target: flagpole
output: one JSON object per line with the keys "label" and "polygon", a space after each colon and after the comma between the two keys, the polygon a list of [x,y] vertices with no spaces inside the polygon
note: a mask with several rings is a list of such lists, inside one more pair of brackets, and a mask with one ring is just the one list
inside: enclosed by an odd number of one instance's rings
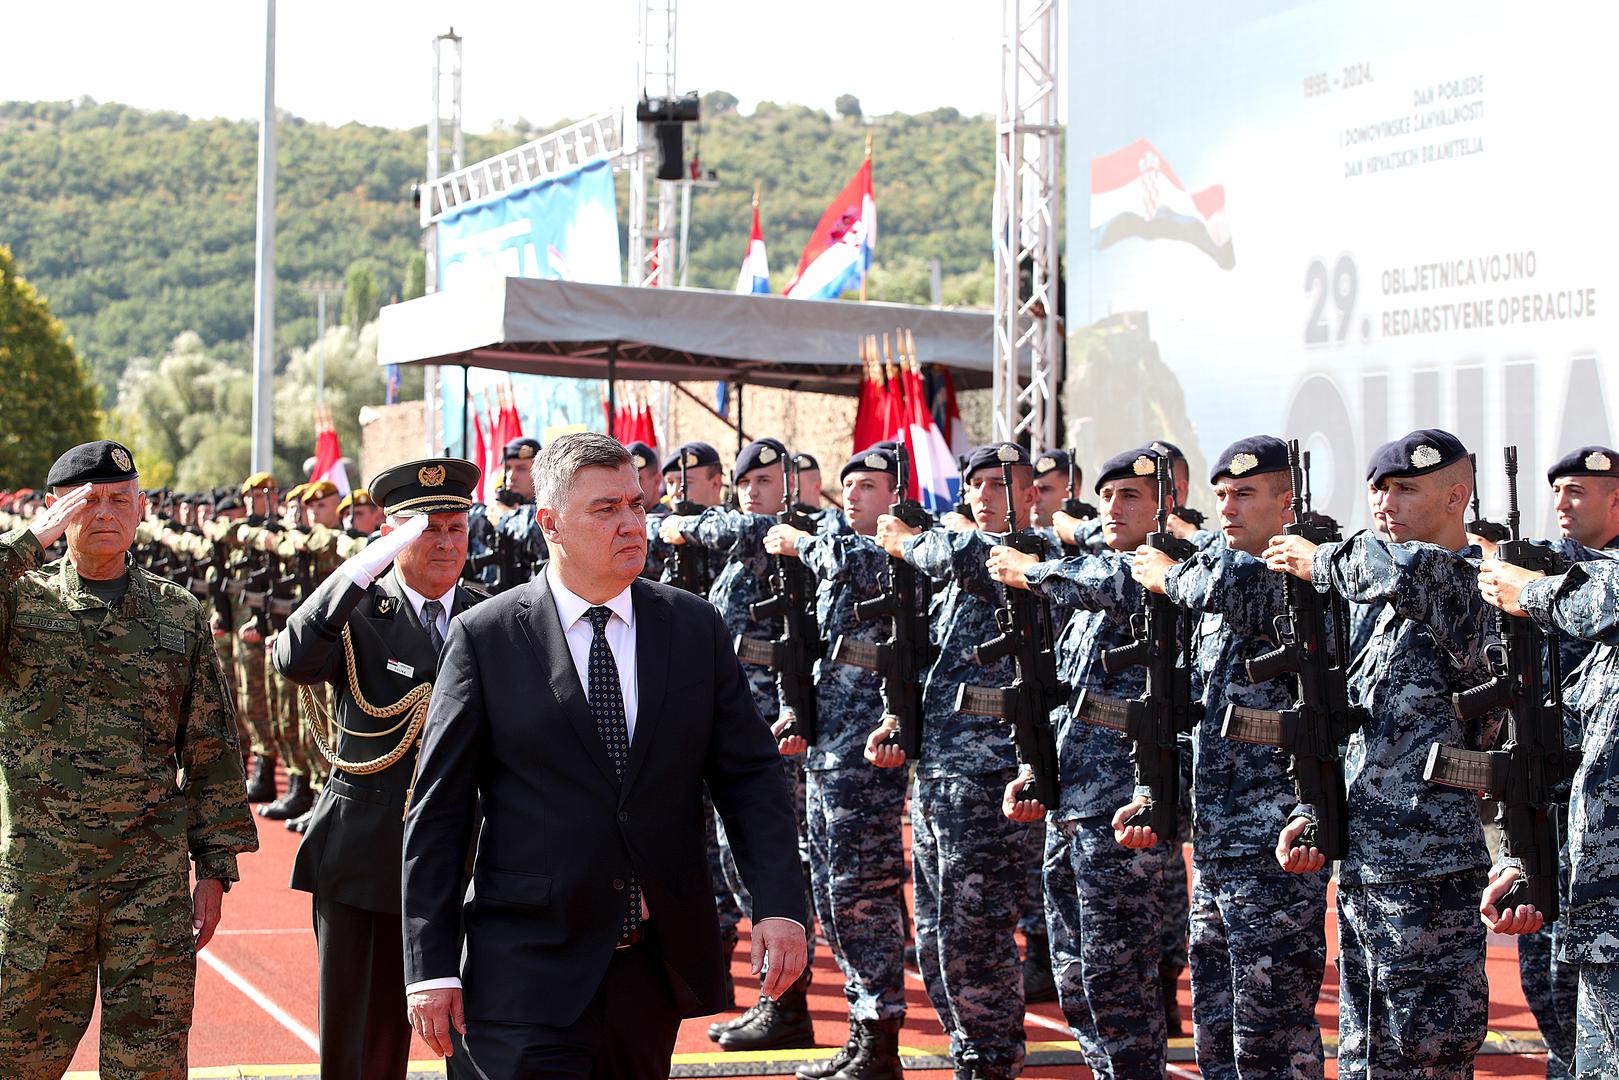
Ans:
{"label": "flagpole", "polygon": [[[867,280],[869,267],[862,267],[859,298],[861,302],[867,302]],[[871,162],[873,151],[873,134],[868,132],[866,136],[864,157],[866,162]]]}

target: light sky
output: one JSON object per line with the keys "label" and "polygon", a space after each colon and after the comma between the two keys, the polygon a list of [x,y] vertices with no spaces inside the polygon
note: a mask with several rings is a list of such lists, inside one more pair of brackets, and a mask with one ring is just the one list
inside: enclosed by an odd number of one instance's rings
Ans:
{"label": "light sky", "polygon": [[[467,131],[481,132],[520,116],[543,126],[561,117],[577,118],[634,99],[638,9],[635,0],[469,0],[447,4],[413,0],[278,0],[276,99],[281,109],[314,121],[408,127],[426,123],[431,109],[431,41],[451,26],[466,40],[463,97]],[[1001,0],[680,0],[676,83],[682,91],[729,90],[749,109],[760,99],[831,109],[838,94],[854,93],[868,114],[924,111],[944,105],[994,115],[999,77]],[[82,96],[203,117],[256,118],[261,111],[265,0],[59,0],[7,5],[5,62],[0,65],[0,100],[72,100]]]}

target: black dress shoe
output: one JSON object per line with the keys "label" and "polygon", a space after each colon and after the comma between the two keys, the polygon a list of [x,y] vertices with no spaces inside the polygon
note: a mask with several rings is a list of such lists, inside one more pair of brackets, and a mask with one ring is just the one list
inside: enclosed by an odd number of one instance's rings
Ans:
{"label": "black dress shoe", "polygon": [[718,1042],[722,1049],[739,1051],[808,1048],[815,1046],[812,1020],[807,1007],[807,989],[810,974],[808,970],[776,1000],[763,999],[751,1010],[753,1014],[746,1022],[721,1033]]}

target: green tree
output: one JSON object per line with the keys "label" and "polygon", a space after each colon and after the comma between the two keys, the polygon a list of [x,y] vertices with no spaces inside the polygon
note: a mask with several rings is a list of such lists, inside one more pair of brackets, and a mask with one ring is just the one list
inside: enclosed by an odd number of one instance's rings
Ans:
{"label": "green tree", "polygon": [[357,331],[375,318],[380,305],[380,290],[368,264],[362,261],[351,264],[346,275],[347,286],[343,306],[343,321],[350,328]]}
{"label": "green tree", "polygon": [[852,94],[843,94],[838,96],[835,102],[835,110],[839,116],[847,119],[860,120],[864,116],[858,97]]}
{"label": "green tree", "polygon": [[143,480],[184,490],[198,490],[223,484],[237,484],[247,475],[251,454],[250,422],[252,401],[250,373],[210,353],[199,334],[189,330],[177,336],[160,359],[138,358],[130,363],[120,383],[117,405],[109,419],[113,432],[130,445],[142,467]]}
{"label": "green tree", "polygon": [[425,295],[426,291],[426,277],[425,256],[420,252],[414,252],[407,262],[401,300],[406,301]]}
{"label": "green tree", "polygon": [[0,244],[0,488],[37,487],[43,484],[51,463],[68,447],[97,437],[99,424],[96,408],[96,394],[62,324],[52,316],[45,300],[16,271],[10,249]]}

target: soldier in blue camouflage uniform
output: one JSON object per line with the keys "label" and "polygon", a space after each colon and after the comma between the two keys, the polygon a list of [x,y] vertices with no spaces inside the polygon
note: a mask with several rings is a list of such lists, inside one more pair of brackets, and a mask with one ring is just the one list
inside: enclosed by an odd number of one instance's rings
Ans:
{"label": "soldier in blue camouflage uniform", "polygon": [[[897,1042],[905,1013],[903,957],[905,911],[902,890],[906,874],[902,838],[902,819],[908,776],[904,769],[873,769],[862,756],[872,716],[881,715],[883,702],[877,673],[824,658],[817,675],[818,733],[812,746],[796,736],[783,742],[783,753],[805,753],[808,821],[815,910],[842,972],[851,1030],[844,1049],[827,1063],[799,1068],[798,1080],[897,1080],[902,1076]],[[816,619],[828,649],[840,638],[869,642],[887,641],[888,620],[861,621],[855,617],[854,604],[880,596],[888,554],[872,540],[878,518],[896,498],[897,458],[891,451],[867,450],[847,462],[840,476],[851,532],[808,534],[781,523],[770,530],[765,545],[774,555],[801,559],[817,578]]]}
{"label": "soldier in blue camouflage uniform", "polygon": [[[934,599],[932,628],[940,654],[928,672],[924,688],[925,731],[911,804],[917,955],[928,996],[949,1036],[957,1076],[993,1080],[1019,1075],[1025,1051],[1021,970],[1014,934],[1019,898],[1026,888],[1025,825],[1006,819],[1001,808],[1003,791],[1018,771],[1009,725],[995,718],[958,713],[954,705],[961,685],[1002,686],[1012,683],[1013,665],[1006,657],[985,668],[972,661],[974,648],[999,634],[994,618],[1005,594],[988,573],[986,560],[997,537],[979,529],[968,531],[938,527],[919,532],[886,514],[878,523],[878,542],[942,585]],[[966,498],[976,521],[994,528],[1005,521],[1008,497],[1017,505],[1019,522],[1027,522],[1034,498],[1028,453],[1012,443],[998,443],[974,450],[966,464]],[[904,752],[886,741],[894,728],[887,720],[867,738],[866,757],[881,768],[900,768],[906,763]],[[1002,459],[1015,465],[1013,491],[1004,490]]]}
{"label": "soldier in blue camouflage uniform", "polygon": [[[1267,563],[1358,603],[1386,602],[1369,644],[1350,676],[1351,696],[1367,713],[1363,728],[1350,736],[1345,762],[1350,828],[1349,852],[1339,868],[1340,1074],[1345,1077],[1385,1076],[1468,1077],[1484,1037],[1488,1000],[1484,961],[1485,933],[1477,914],[1489,864],[1475,795],[1429,783],[1422,776],[1432,743],[1477,749],[1493,743],[1500,715],[1473,722],[1458,719],[1450,696],[1488,679],[1485,646],[1494,626],[1473,582],[1480,551],[1468,544],[1463,525],[1473,478],[1464,446],[1450,433],[1425,428],[1392,443],[1370,464],[1393,543],[1365,533],[1316,547],[1298,536],[1276,537],[1263,553]],[[1322,867],[1320,852],[1296,844],[1313,808],[1300,806],[1278,839],[1277,857],[1289,871],[1310,873]]]}
{"label": "soldier in blue camouflage uniform", "polygon": [[[1495,561],[1486,563],[1478,579],[1483,597],[1514,615],[1526,614],[1550,630],[1598,644],[1565,702],[1583,727],[1582,760],[1572,786],[1568,844],[1570,877],[1559,923],[1560,961],[1577,969],[1578,999],[1573,1074],[1581,1080],[1619,1076],[1619,888],[1619,706],[1619,563],[1605,559],[1574,564],[1564,574],[1548,577]],[[1516,873],[1506,869],[1492,886],[1492,890]],[[1524,931],[1538,928],[1538,914]]]}
{"label": "soldier in blue camouflage uniform", "polygon": [[[1291,679],[1253,684],[1245,663],[1274,649],[1274,620],[1286,611],[1282,581],[1257,556],[1292,517],[1286,443],[1259,435],[1236,443],[1218,455],[1212,476],[1224,541],[1177,565],[1155,548],[1137,550],[1132,571],[1138,581],[1201,616],[1193,694],[1204,702],[1192,735],[1194,868],[1190,952],[1195,1043],[1200,1074],[1213,1080],[1323,1076],[1323,1047],[1315,1011],[1325,966],[1325,877],[1285,873],[1274,859],[1275,841],[1296,799],[1284,751],[1221,738],[1220,732],[1227,703],[1267,710],[1291,709],[1295,695]],[[1150,828],[1133,826],[1125,841],[1134,844],[1154,843]],[[1120,812],[1119,820],[1130,816],[1145,800],[1134,801]]]}
{"label": "soldier in blue camouflage uniform", "polygon": [[1043,561],[997,546],[989,563],[992,574],[1009,587],[1024,587],[1073,612],[1059,640],[1059,677],[1072,695],[1068,706],[1055,715],[1062,805],[1050,808],[1022,795],[1019,782],[1007,787],[1004,806],[1015,821],[1050,813],[1044,863],[1045,898],[1055,980],[1062,1009],[1089,1066],[1100,1077],[1162,1075],[1166,1059],[1166,1031],[1159,976],[1165,938],[1163,878],[1167,861],[1180,858],[1179,849],[1131,850],[1117,844],[1112,823],[1115,810],[1129,800],[1135,785],[1130,742],[1118,732],[1080,722],[1071,709],[1082,691],[1123,700],[1141,695],[1146,675],[1139,667],[1108,674],[1099,662],[1102,652],[1132,642],[1131,618],[1141,610],[1144,594],[1130,574],[1132,554],[1152,529],[1157,507],[1154,475],[1159,452],[1147,446],[1109,458],[1096,479],[1107,552]]}
{"label": "soldier in blue camouflage uniform", "polygon": [[[689,544],[725,555],[726,561],[709,590],[709,599],[721,615],[731,635],[774,640],[782,634],[779,616],[755,617],[750,609],[771,596],[770,579],[773,558],[764,550],[764,537],[776,523],[786,495],[783,467],[787,451],[781,441],[768,438],[749,443],[738,456],[732,474],[741,510],[713,506],[694,517],[669,514],[658,526],[663,543],[676,546]],[[776,1001],[762,1000],[732,1026],[718,1025],[718,1041],[724,1049],[749,1050],[776,1049],[814,1045],[806,993],[810,974],[806,973]],[[781,728],[775,676],[767,667],[743,665],[761,717]],[[802,754],[783,757],[783,768],[793,791],[806,881],[810,876]],[[721,822],[718,833],[727,880],[745,912],[752,907],[729,853],[728,840]],[[807,930],[813,926],[813,913],[806,911],[803,922]],[[814,953],[814,933],[809,934],[810,961]]]}
{"label": "soldier in blue camouflage uniform", "polygon": [[[1619,548],[1619,452],[1604,446],[1584,446],[1568,453],[1547,471],[1561,535],[1590,549]],[[1522,936],[1517,940],[1520,978],[1525,1000],[1537,1022],[1547,1049],[1547,1077],[1552,1080],[1570,1077],[1576,1042],[1577,971],[1573,965],[1562,962],[1558,954],[1561,923]],[[1591,651],[1591,642],[1564,634],[1557,637],[1564,677],[1575,671]],[[1567,820],[1560,822],[1559,835],[1562,839],[1560,888],[1566,899],[1568,885]],[[1567,744],[1578,745],[1582,735],[1575,709],[1564,709]]]}

